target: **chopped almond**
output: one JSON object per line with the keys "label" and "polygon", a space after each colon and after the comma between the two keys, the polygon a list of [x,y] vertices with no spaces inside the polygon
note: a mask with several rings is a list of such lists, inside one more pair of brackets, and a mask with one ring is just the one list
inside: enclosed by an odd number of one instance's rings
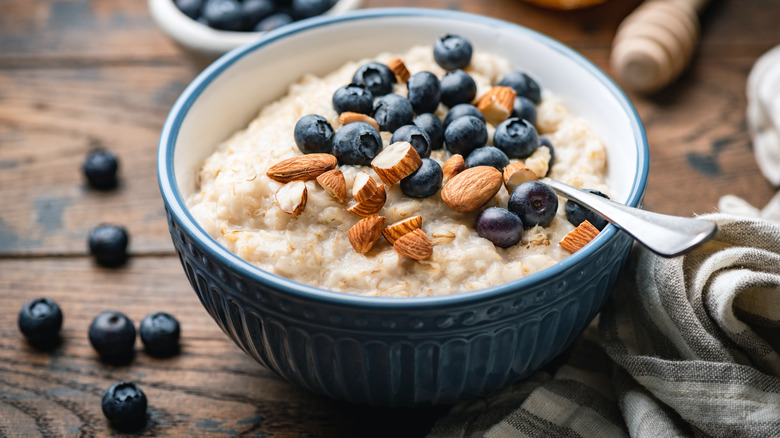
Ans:
{"label": "chopped almond", "polygon": [[560,241],[560,245],[565,249],[572,253],[578,251],[599,234],[599,230],[588,221],[586,220],[580,224],[580,225],[570,232]]}
{"label": "chopped almond", "polygon": [[419,215],[398,221],[386,227],[383,231],[383,235],[388,242],[393,243],[402,236],[421,227],[422,221],[422,216]]}

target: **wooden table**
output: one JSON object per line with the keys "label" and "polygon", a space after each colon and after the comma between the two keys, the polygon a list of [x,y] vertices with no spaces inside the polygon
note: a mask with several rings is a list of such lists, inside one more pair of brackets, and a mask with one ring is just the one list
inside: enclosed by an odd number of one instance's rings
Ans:
{"label": "wooden table", "polygon": [[[112,432],[100,409],[100,396],[109,385],[124,378],[138,382],[149,397],[149,419],[143,435],[372,436],[422,436],[447,407],[398,411],[354,406],[318,397],[281,380],[239,351],[204,311],[187,282],[170,241],[156,179],[155,155],[160,128],[174,100],[200,69],[151,22],[145,1],[135,0],[3,0],[0,15],[0,310],[0,436],[96,436]],[[762,207],[775,192],[757,170],[745,124],[745,79],[757,57],[780,41],[780,29],[776,25],[780,4],[773,0],[716,0],[704,14],[703,42],[690,70],[675,86],[649,99],[630,95],[646,125],[651,148],[651,173],[645,199],[647,209],[681,215],[714,211],[720,196],[730,192]],[[366,0],[363,6],[424,6],[469,11],[502,18],[533,28],[565,42],[606,70],[611,39],[620,20],[638,4],[638,0],[612,0],[603,6],[574,13],[547,11],[513,0]],[[170,359],[155,359],[139,350],[130,366],[111,366],[101,363],[87,341],[87,328],[94,316],[107,309],[121,310],[138,323],[148,312],[169,311],[182,321],[182,353]],[[41,295],[57,300],[64,312],[63,343],[51,353],[30,348],[16,328],[17,313],[24,302]],[[111,270],[96,266],[86,252],[87,230],[102,222],[123,224],[130,231],[132,258],[124,268]],[[122,187],[109,193],[87,189],[79,169],[87,152],[96,147],[110,148],[120,156]]]}

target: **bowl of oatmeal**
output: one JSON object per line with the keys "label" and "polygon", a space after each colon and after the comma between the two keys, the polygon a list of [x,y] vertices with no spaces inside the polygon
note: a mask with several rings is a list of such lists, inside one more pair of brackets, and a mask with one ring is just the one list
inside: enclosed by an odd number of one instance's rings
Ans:
{"label": "bowl of oatmeal", "polygon": [[[229,53],[208,67],[182,94],[167,119],[159,143],[158,174],[172,237],[188,280],[207,311],[239,348],[285,379],[335,399],[380,406],[419,406],[449,403],[494,391],[526,376],[546,364],[569,345],[599,312],[626,260],[633,239],[610,224],[572,248],[566,242],[584,234],[567,217],[565,200],[538,214],[517,212],[529,199],[516,194],[521,186],[543,191],[534,180],[543,176],[600,192],[626,205],[639,206],[648,174],[648,148],[641,121],[626,96],[603,72],[571,49],[537,32],[500,20],[452,11],[395,8],[363,10],[294,24]],[[372,75],[392,71],[387,90],[372,92],[370,115],[344,109],[333,102],[337,89],[362,83],[357,71],[380,64]],[[426,111],[447,125],[443,147],[426,134],[429,150],[399,133]],[[441,65],[433,48],[441,37],[458,33],[474,50],[466,66]],[[433,109],[409,94],[415,75],[436,77],[443,96]],[[445,89],[445,76],[457,70],[474,80],[473,95]],[[532,151],[507,145],[503,137],[532,130],[536,136]],[[334,130],[325,149],[316,141],[307,143],[307,126]],[[539,87],[529,95],[506,78],[521,71]],[[464,98],[481,113],[447,120],[447,116]],[[512,106],[519,95],[533,101],[535,121]],[[523,226],[506,242],[506,217]],[[415,103],[412,116],[403,108],[402,99]]]}

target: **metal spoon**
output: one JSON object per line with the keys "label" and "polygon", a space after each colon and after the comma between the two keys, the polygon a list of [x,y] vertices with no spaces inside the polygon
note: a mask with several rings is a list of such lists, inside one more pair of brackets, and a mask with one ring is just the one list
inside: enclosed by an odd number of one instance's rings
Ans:
{"label": "metal spoon", "polygon": [[578,189],[560,182],[547,178],[543,178],[539,180],[554,189],[558,194],[592,210],[626,232],[639,242],[658,255],[665,257],[674,257],[689,252],[707,241],[714,236],[717,230],[717,225],[713,222],[701,219],[673,216],[650,212],[638,208],[630,207]]}

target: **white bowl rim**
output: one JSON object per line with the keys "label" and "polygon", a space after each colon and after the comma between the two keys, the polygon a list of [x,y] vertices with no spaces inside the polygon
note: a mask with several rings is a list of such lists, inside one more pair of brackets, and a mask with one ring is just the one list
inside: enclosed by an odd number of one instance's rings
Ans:
{"label": "white bowl rim", "polygon": [[480,301],[500,299],[507,294],[514,294],[518,298],[523,297],[523,291],[534,284],[554,277],[582,262],[621,232],[611,223],[587,246],[552,266],[513,281],[486,288],[450,294],[424,297],[371,297],[329,290],[304,284],[263,270],[236,255],[220,244],[201,227],[190,213],[176,182],[174,167],[174,150],[179,129],[190,108],[204,90],[219,74],[256,49],[289,35],[320,27],[352,20],[376,19],[386,17],[421,16],[459,20],[506,28],[523,33],[572,59],[596,77],[612,94],[629,116],[632,131],[638,142],[637,169],[626,204],[639,207],[646,186],[649,169],[649,150],[646,134],[639,115],[627,96],[601,69],[573,49],[547,36],[522,26],[498,19],[465,12],[422,8],[373,8],[353,11],[338,15],[317,17],[288,25],[267,33],[256,41],[236,48],[216,60],[195,78],[176,101],[163,126],[158,149],[158,182],[162,196],[170,214],[174,216],[185,233],[202,244],[207,252],[238,274],[300,299],[314,299],[331,305],[355,307],[417,310],[453,307]]}

